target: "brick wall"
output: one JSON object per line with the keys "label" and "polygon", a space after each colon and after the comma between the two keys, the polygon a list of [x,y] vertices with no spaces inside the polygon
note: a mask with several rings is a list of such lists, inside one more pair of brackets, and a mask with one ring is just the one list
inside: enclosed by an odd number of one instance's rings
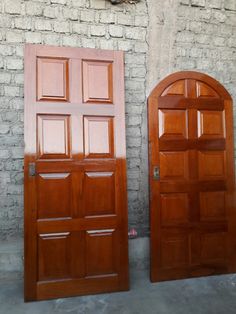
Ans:
{"label": "brick wall", "polygon": [[209,74],[221,81],[236,99],[236,0],[142,0],[136,5],[127,4],[113,5],[107,0],[0,0],[0,239],[22,234],[23,200],[23,176],[22,171],[23,143],[23,43],[51,44],[50,45],[124,50],[126,62],[125,74],[126,86],[126,110],[128,174],[129,218],[130,226],[137,227],[141,235],[148,234],[148,192],[147,149],[146,98],[158,81],[168,74],[177,70],[188,69],[200,70]]}

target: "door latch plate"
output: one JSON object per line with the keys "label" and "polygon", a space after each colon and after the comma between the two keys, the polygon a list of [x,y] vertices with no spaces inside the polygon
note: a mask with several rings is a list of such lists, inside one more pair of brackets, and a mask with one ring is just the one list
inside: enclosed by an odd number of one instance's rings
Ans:
{"label": "door latch plate", "polygon": [[29,163],[28,166],[29,172],[29,176],[33,177],[34,176],[36,175],[35,163]]}
{"label": "door latch plate", "polygon": [[156,180],[160,180],[160,170],[158,166],[155,166],[153,170],[153,179]]}

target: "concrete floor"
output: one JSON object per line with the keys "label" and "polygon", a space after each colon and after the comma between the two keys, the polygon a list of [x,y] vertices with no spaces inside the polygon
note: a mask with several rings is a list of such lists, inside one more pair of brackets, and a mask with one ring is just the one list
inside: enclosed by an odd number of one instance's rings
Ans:
{"label": "concrete floor", "polygon": [[127,292],[97,295],[93,296],[79,297],[27,303],[23,303],[23,285],[22,280],[6,279],[0,282],[0,314],[51,314],[55,313],[59,314],[63,313],[68,314],[149,314],[229,314],[236,314],[236,275],[219,276],[166,282],[155,284],[151,284],[146,271],[136,271],[131,273],[131,289]]}

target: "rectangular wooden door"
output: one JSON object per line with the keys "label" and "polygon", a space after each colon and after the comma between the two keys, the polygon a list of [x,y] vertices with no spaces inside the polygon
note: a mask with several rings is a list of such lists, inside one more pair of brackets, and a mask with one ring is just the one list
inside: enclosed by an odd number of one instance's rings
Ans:
{"label": "rectangular wooden door", "polygon": [[151,281],[158,281],[234,272],[236,268],[235,250],[236,238],[236,213],[234,199],[235,180],[234,175],[234,163],[232,99],[229,94],[220,83],[208,76],[201,73],[184,71],[171,75],[158,84],[149,98],[149,151],[150,173],[151,237]]}
{"label": "rectangular wooden door", "polygon": [[101,50],[43,46],[39,45],[26,45],[25,50],[25,160],[24,164],[25,186],[25,300],[37,300],[122,290],[128,290],[128,251],[127,220],[126,163],[124,92],[124,61],[122,52]]}

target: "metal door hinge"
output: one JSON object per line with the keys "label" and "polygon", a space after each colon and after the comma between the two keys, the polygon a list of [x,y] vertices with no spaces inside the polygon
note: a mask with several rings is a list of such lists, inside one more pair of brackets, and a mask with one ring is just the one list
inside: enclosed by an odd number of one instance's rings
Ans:
{"label": "metal door hinge", "polygon": [[36,174],[36,170],[35,163],[29,163],[28,166],[29,172],[29,176],[35,176]]}
{"label": "metal door hinge", "polygon": [[156,180],[160,180],[160,170],[158,166],[155,166],[153,169],[153,179]]}

